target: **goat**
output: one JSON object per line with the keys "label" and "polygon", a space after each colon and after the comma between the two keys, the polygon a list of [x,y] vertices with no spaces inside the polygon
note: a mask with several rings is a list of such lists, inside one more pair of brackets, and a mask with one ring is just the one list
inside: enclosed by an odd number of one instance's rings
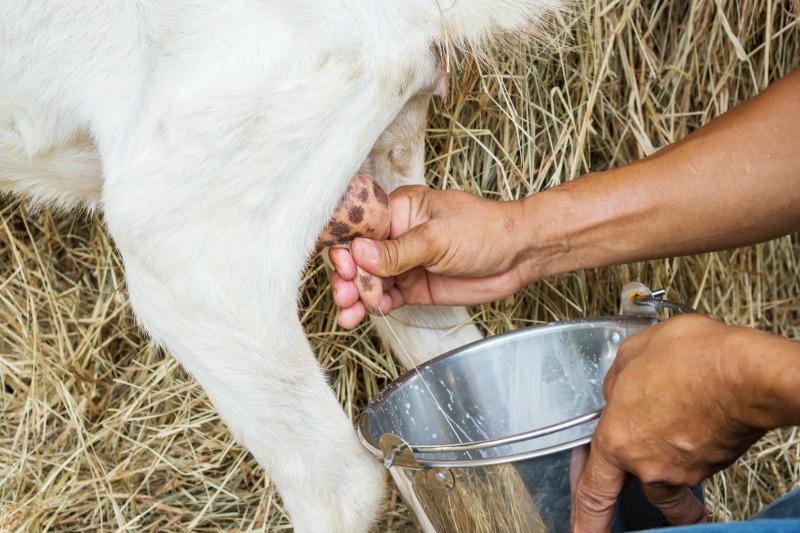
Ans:
{"label": "goat", "polygon": [[[361,0],[108,0],[103,2],[7,0],[0,23],[0,190],[27,196],[33,204],[100,210],[124,262],[131,305],[142,328],[163,347],[200,383],[229,429],[263,466],[277,486],[298,532],[356,532],[369,530],[380,510],[385,479],[382,466],[363,449],[316,361],[297,317],[298,288],[308,257],[351,177],[364,167],[387,190],[423,180],[424,123],[431,96],[446,89],[443,53],[450,47],[477,48],[508,32],[534,34],[543,15],[558,7],[558,0],[467,0],[376,2]],[[396,310],[395,328],[404,344],[420,361],[478,338],[478,330],[470,325],[445,338],[432,329],[405,326],[408,322],[434,327],[467,321],[462,309],[429,308]]]}

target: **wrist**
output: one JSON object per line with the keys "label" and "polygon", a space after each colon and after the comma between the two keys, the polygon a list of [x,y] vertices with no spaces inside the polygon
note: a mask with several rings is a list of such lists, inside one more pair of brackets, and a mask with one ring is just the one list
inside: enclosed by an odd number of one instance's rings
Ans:
{"label": "wrist", "polygon": [[527,197],[519,201],[518,211],[522,214],[518,215],[522,222],[519,227],[516,265],[524,285],[557,274],[573,270],[569,262],[573,257],[566,237],[565,228],[566,221],[563,216],[564,211],[556,207],[561,198],[554,188]]}
{"label": "wrist", "polygon": [[637,183],[644,176],[650,175],[641,161],[615,169],[585,175],[571,181],[525,198],[523,202],[526,223],[524,233],[527,240],[521,249],[525,250],[525,264],[533,279],[581,269],[607,266],[645,259],[653,255],[652,244],[664,229],[650,219],[659,211],[659,204],[654,195],[642,193]]}
{"label": "wrist", "polygon": [[722,350],[723,364],[721,370],[729,390],[737,405],[732,414],[745,426],[765,430],[788,426],[800,425],[800,344],[768,333],[745,327],[734,327],[724,340]]}

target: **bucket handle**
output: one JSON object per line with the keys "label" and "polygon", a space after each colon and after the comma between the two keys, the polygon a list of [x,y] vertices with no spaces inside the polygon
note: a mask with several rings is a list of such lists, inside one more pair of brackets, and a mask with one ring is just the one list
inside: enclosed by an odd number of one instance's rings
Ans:
{"label": "bucket handle", "polygon": [[470,451],[506,445],[537,438],[552,434],[579,425],[598,419],[602,411],[602,407],[589,413],[555,424],[527,432],[517,434],[506,437],[495,439],[476,441],[465,443],[438,445],[434,444],[430,445],[408,445],[414,453],[440,453]]}
{"label": "bucket handle", "polygon": [[420,469],[416,454],[429,454],[467,452],[511,444],[545,436],[598,419],[603,409],[600,408],[591,412],[560,423],[523,433],[496,439],[476,441],[466,443],[435,445],[422,445],[408,444],[399,437],[391,433],[386,433],[381,436],[379,447],[384,456],[384,465],[386,469],[396,466],[416,469]]}
{"label": "bucket handle", "polygon": [[684,314],[698,313],[695,309],[684,304],[660,298],[655,294],[659,293],[664,294],[663,289],[656,291],[654,291],[652,296],[633,294],[632,299],[636,305],[653,307],[656,308],[668,308]]}

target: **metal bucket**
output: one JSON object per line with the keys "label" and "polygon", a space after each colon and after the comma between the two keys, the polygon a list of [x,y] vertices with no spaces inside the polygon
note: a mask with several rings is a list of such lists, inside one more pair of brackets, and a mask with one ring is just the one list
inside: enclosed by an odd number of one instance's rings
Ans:
{"label": "metal bucket", "polygon": [[[604,317],[560,322],[524,329],[482,340],[436,358],[395,381],[370,402],[360,419],[359,434],[364,445],[382,459],[421,528],[427,532],[570,532],[570,474],[572,462],[582,460],[603,406],[602,382],[622,340],[658,322],[649,307],[645,316]],[[645,287],[644,299],[656,300]]]}

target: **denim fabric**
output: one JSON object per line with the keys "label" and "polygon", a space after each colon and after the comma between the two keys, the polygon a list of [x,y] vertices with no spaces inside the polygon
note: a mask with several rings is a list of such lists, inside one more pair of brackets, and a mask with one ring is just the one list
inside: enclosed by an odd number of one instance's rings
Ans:
{"label": "denim fabric", "polygon": [[788,519],[754,519],[740,522],[721,523],[698,525],[652,530],[667,533],[800,533],[800,518]]}
{"label": "denim fabric", "polygon": [[800,489],[795,489],[774,502],[760,512],[750,520],[740,522],[708,524],[660,529],[656,530],[666,533],[800,533]]}
{"label": "denim fabric", "polygon": [[[629,478],[620,493],[613,517],[611,533],[621,533],[667,527],[669,523],[664,516],[645,496],[642,490],[640,482],[637,478]],[[692,488],[693,494],[702,502],[704,502],[702,484]]]}
{"label": "denim fabric", "polygon": [[800,488],[796,488],[783,496],[765,508],[752,518],[755,520],[760,519],[783,519],[787,518],[800,519]]}

